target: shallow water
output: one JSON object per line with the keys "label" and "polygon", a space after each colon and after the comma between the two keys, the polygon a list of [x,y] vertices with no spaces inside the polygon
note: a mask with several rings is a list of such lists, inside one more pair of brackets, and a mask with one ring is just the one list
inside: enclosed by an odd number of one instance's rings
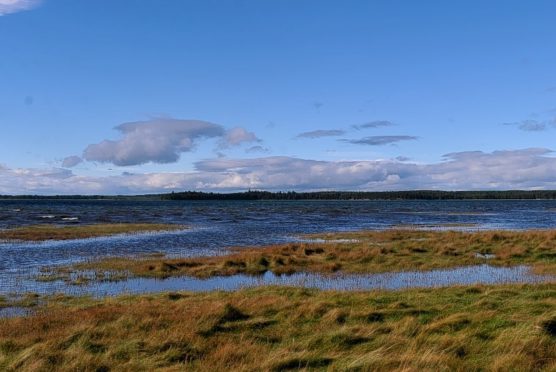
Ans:
{"label": "shallow water", "polygon": [[171,256],[191,256],[222,253],[226,247],[262,245],[290,241],[297,235],[306,233],[371,229],[383,229],[395,226],[417,225],[426,228],[443,228],[472,230],[552,228],[556,227],[556,200],[505,201],[492,200],[476,201],[139,201],[29,201],[13,201],[0,201],[0,229],[43,223],[73,224],[123,222],[177,223],[190,226],[191,230],[171,233],[128,235],[106,238],[59,242],[33,243],[0,243],[0,293],[21,292],[21,287],[40,267],[69,264],[74,262],[116,255],[125,256],[163,252]]}
{"label": "shallow water", "polygon": [[19,317],[28,315],[32,313],[32,310],[28,309],[29,308],[15,307],[8,307],[4,308],[0,308],[0,319],[3,318],[8,318]]}
{"label": "shallow water", "polygon": [[67,285],[61,281],[42,283],[27,281],[20,283],[22,289],[47,295],[59,293],[71,295],[90,295],[98,297],[126,294],[150,293],[168,291],[203,291],[220,290],[229,291],[257,286],[280,285],[327,290],[370,290],[374,289],[395,290],[410,288],[430,288],[457,285],[487,284],[536,283],[556,282],[556,276],[533,274],[528,266],[498,267],[487,265],[472,266],[438,270],[369,274],[343,274],[327,275],[311,273],[298,273],[290,275],[276,275],[271,272],[267,272],[260,276],[239,275],[216,277],[201,279],[190,277],[175,277],[166,279],[136,278],[114,282],[92,282],[86,285]]}

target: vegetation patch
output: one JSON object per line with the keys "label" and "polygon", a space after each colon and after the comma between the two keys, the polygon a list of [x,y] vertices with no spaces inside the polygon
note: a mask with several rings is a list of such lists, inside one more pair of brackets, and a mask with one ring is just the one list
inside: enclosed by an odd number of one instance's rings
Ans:
{"label": "vegetation patch", "polygon": [[84,239],[122,234],[144,233],[149,232],[172,231],[184,229],[184,226],[172,224],[128,223],[116,223],[112,224],[99,224],[71,226],[57,225],[37,225],[4,230],[0,230],[0,240],[9,241],[36,241],[59,240]]}
{"label": "vegetation patch", "polygon": [[[201,278],[239,274],[258,275],[270,271],[278,275],[300,272],[332,273],[340,271],[344,273],[373,273],[407,271],[417,271],[485,264],[502,266],[521,265],[530,265],[539,273],[556,274],[556,230],[467,232],[447,231],[420,231],[404,230],[374,231],[313,235],[309,238],[319,238],[318,242],[299,242],[261,247],[231,249],[229,254],[221,256],[170,259],[162,256],[142,258],[110,258],[57,269],[49,274],[54,278],[67,277],[80,271],[98,272],[97,278],[124,279],[127,275],[143,277],[165,278],[173,276],[191,276]],[[106,272],[114,272],[120,274],[109,276]]]}

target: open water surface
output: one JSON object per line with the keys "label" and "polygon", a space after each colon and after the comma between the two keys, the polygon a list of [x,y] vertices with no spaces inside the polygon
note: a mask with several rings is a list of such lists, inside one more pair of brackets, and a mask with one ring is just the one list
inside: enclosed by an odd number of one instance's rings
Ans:
{"label": "open water surface", "polygon": [[[108,256],[127,256],[162,252],[172,256],[191,256],[223,253],[229,246],[253,246],[292,241],[298,234],[368,229],[384,229],[401,225],[414,225],[426,228],[459,228],[471,230],[500,229],[547,229],[556,227],[556,201],[552,200],[406,201],[123,201],[89,200],[79,201],[23,200],[0,201],[0,229],[44,223],[67,224],[79,224],[125,222],[171,223],[187,225],[191,229],[169,233],[128,235],[105,238],[37,243],[0,242],[0,294],[26,291],[49,292],[51,283],[38,283],[29,279],[42,267],[65,264]],[[243,287],[254,278],[236,278]],[[124,289],[132,290],[134,281]]]}

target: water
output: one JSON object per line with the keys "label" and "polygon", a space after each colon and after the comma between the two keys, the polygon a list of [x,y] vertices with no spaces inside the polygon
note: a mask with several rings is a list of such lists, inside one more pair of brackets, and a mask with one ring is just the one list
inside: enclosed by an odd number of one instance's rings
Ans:
{"label": "water", "polygon": [[38,291],[44,294],[91,295],[97,297],[110,296],[124,293],[129,294],[151,293],[167,291],[206,291],[217,290],[230,291],[257,286],[280,285],[327,290],[370,290],[374,289],[395,290],[424,287],[429,288],[457,285],[491,284],[532,283],[556,282],[556,277],[549,275],[538,275],[531,272],[528,266],[500,267],[485,265],[476,265],[449,269],[371,274],[344,274],[326,275],[311,273],[298,273],[290,275],[275,275],[271,271],[259,276],[239,275],[201,279],[190,277],[172,277],[167,279],[137,278],[116,282],[94,282],[84,285],[67,285],[62,281],[43,283],[38,283],[31,281],[25,281],[21,283],[22,287],[28,290]]}
{"label": "water", "polygon": [[133,255],[163,252],[171,256],[190,256],[222,253],[226,247],[262,245],[290,241],[298,234],[320,232],[372,229],[383,229],[400,225],[421,225],[428,228],[446,226],[470,229],[517,229],[556,228],[556,201],[539,200],[525,201],[495,200],[473,201],[94,201],[11,200],[0,202],[0,229],[44,223],[75,224],[122,222],[174,223],[191,226],[190,230],[172,233],[148,234],[73,241],[37,243],[0,243],[0,293],[20,292],[22,286],[40,267],[69,264],[78,261],[116,255]]}
{"label": "water", "polygon": [[0,308],[0,319],[5,318],[9,318],[25,316],[30,314],[33,312],[29,309],[20,307],[8,307],[4,308]]}

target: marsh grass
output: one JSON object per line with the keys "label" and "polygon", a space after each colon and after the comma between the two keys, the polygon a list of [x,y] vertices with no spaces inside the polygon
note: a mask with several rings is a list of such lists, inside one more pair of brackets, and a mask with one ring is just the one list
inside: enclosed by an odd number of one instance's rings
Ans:
{"label": "marsh grass", "polygon": [[30,241],[65,240],[91,238],[123,234],[140,233],[166,231],[172,231],[184,229],[184,226],[171,224],[130,223],[113,223],[109,224],[99,224],[71,226],[49,225],[38,225],[14,228],[15,229],[0,230],[0,241]]}
{"label": "marsh grass", "polygon": [[319,242],[299,242],[262,247],[231,249],[229,254],[221,256],[169,259],[162,256],[139,258],[111,258],[82,263],[69,267],[55,269],[50,275],[68,275],[85,270],[99,273],[99,278],[110,278],[106,272],[118,273],[111,278],[122,279],[129,275],[142,277],[165,278],[173,276],[191,276],[201,278],[239,274],[257,275],[270,271],[276,274],[289,274],[300,272],[332,273],[340,271],[344,273],[375,273],[414,270],[427,270],[484,264],[497,265],[531,265],[537,273],[556,274],[556,231],[499,231],[477,232],[392,230],[381,231],[342,233],[309,236]]}
{"label": "marsh grass", "polygon": [[11,308],[32,308],[38,306],[40,303],[40,295],[33,293],[26,293],[20,296],[0,296],[0,309]]}
{"label": "marsh grass", "polygon": [[556,285],[516,285],[512,286],[480,286],[409,290],[393,292],[334,292],[291,288],[269,287],[232,292],[182,293],[120,297],[100,300],[65,297],[51,298],[42,310],[29,317],[0,320],[0,370],[15,371],[81,370],[86,371],[219,370],[276,371],[303,369],[312,370],[398,370],[411,371],[494,370],[554,370],[556,366]]}

